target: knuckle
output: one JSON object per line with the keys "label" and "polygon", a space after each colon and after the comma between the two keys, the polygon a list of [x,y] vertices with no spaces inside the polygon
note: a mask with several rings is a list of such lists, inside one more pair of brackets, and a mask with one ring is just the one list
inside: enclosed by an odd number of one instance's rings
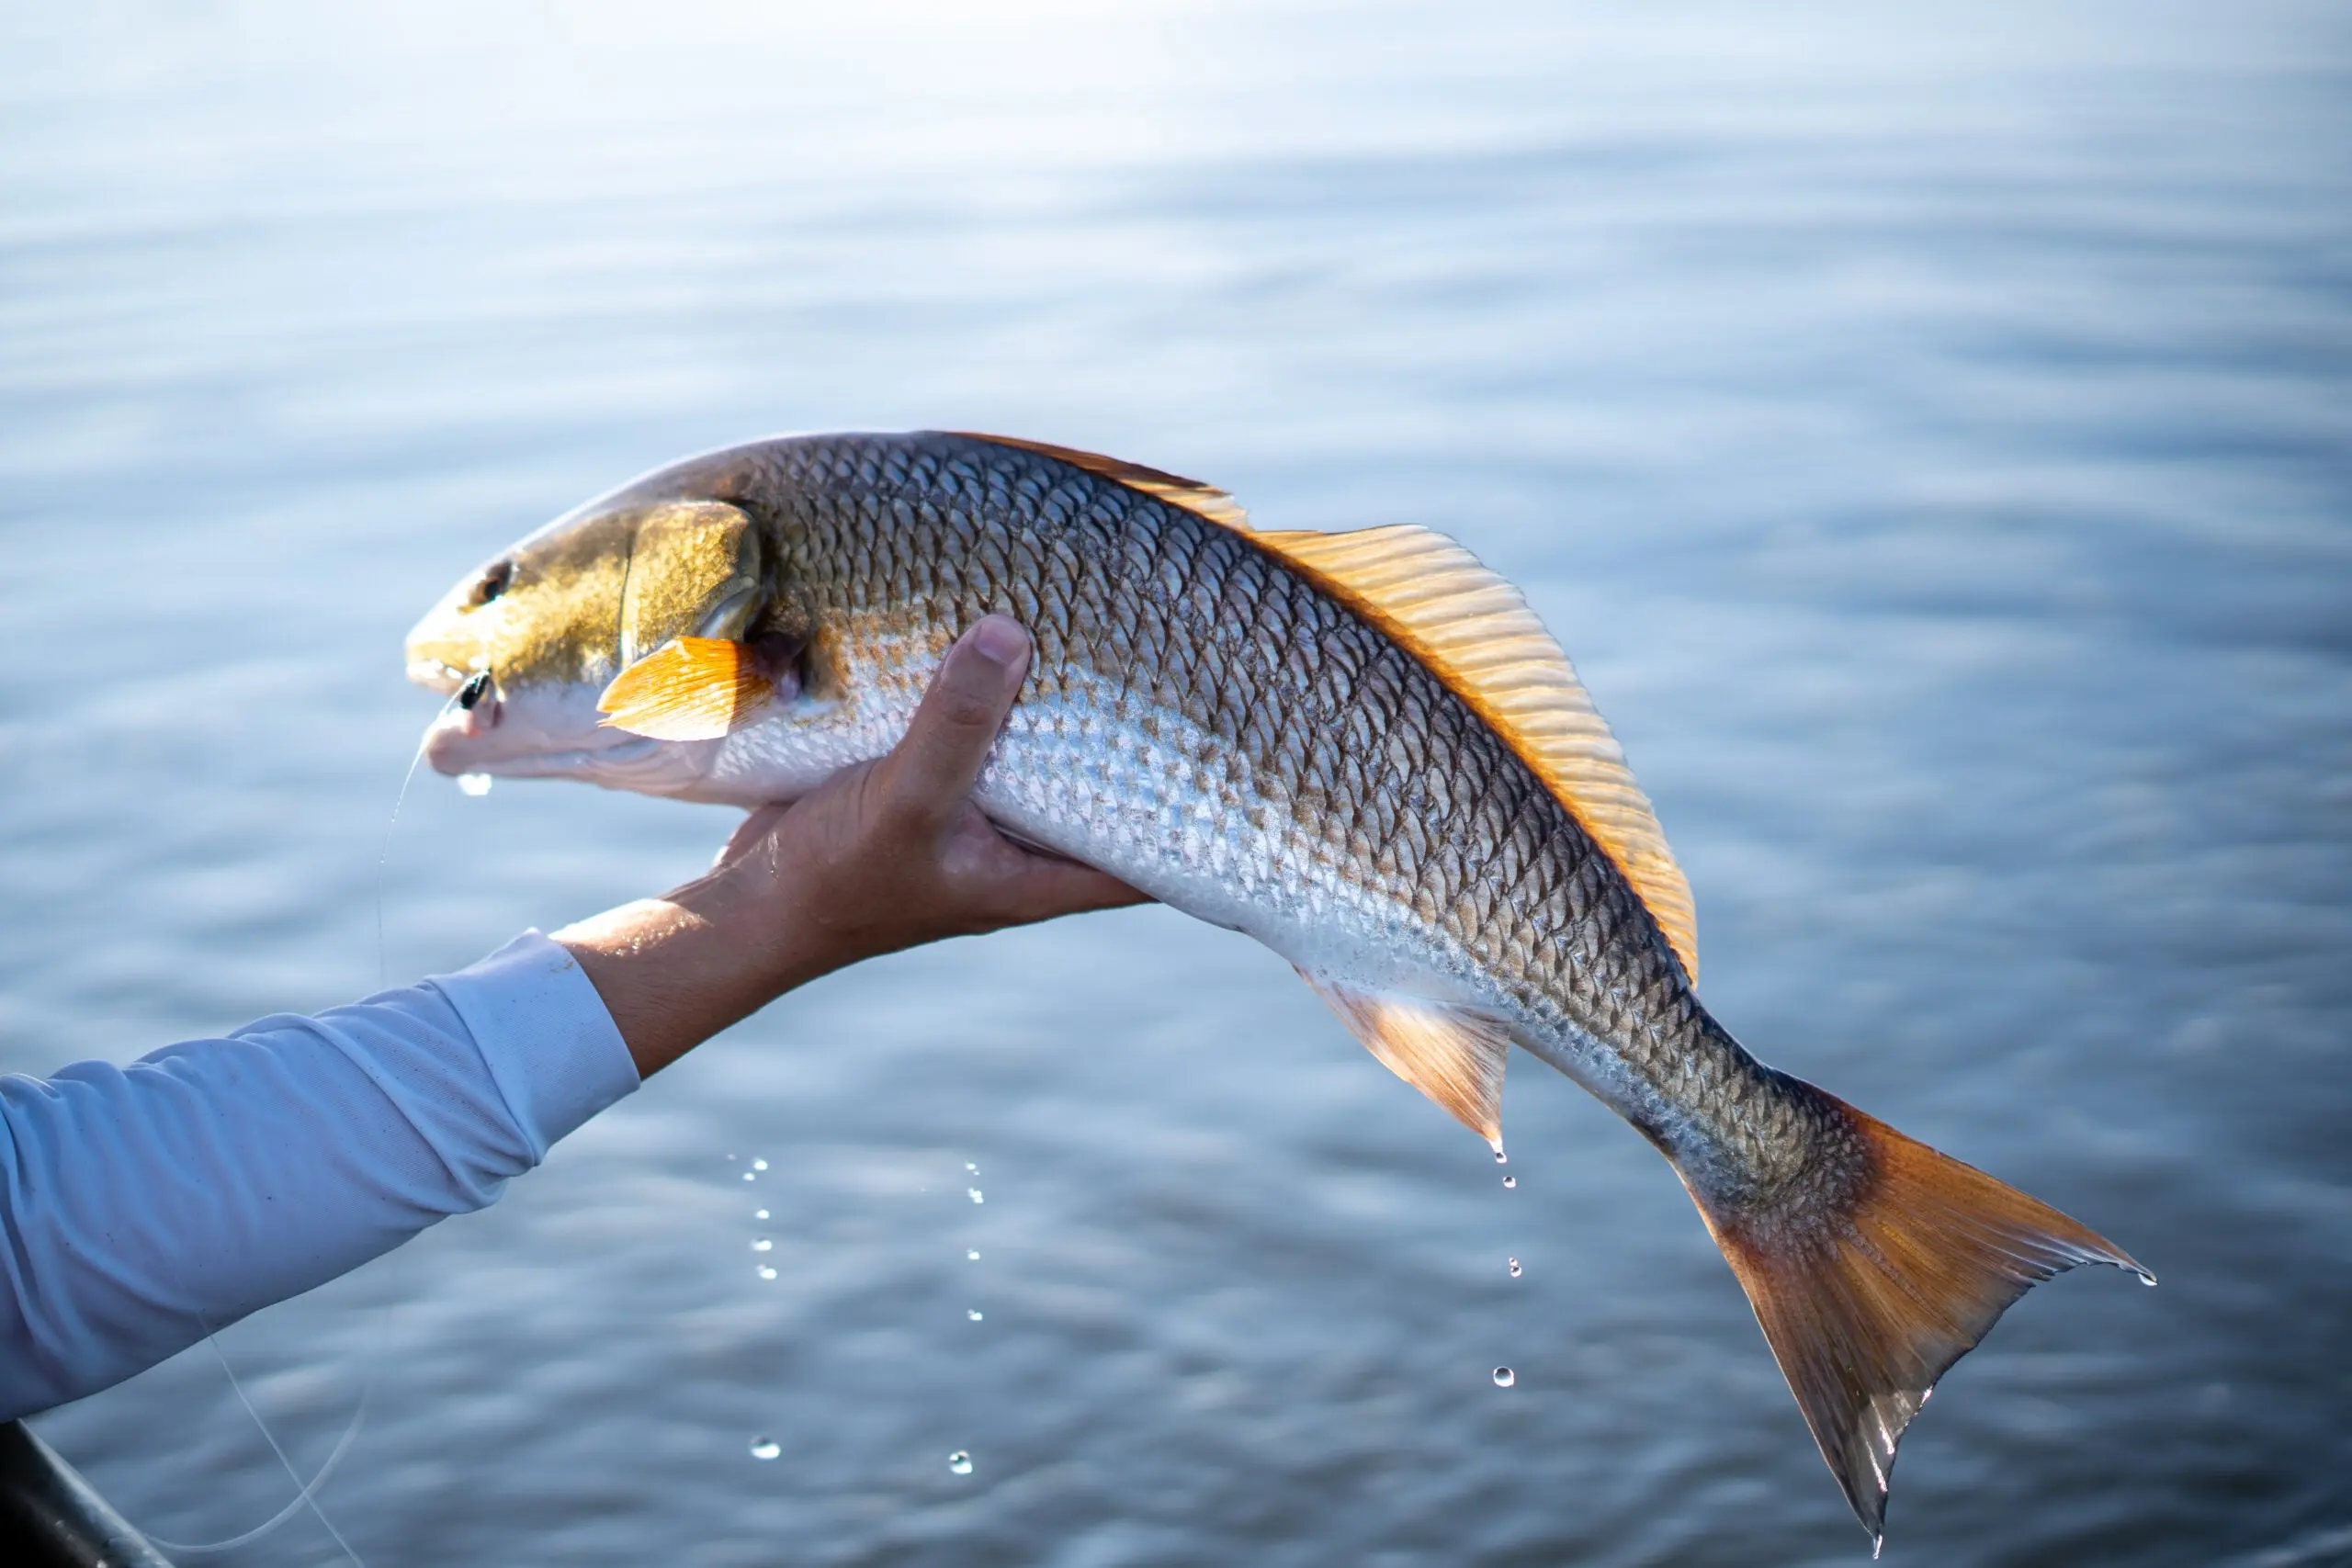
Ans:
{"label": "knuckle", "polygon": [[936,826],[936,814],[929,801],[920,795],[893,794],[884,799],[872,819],[875,831],[883,839],[900,840],[927,836]]}
{"label": "knuckle", "polygon": [[939,718],[944,728],[968,735],[974,732],[992,734],[1001,720],[996,705],[980,694],[951,687],[939,693]]}
{"label": "knuckle", "polygon": [[879,832],[892,837],[926,824],[932,814],[930,799],[905,770],[892,769],[887,773],[877,770],[864,804],[865,819]]}
{"label": "knuckle", "polygon": [[906,793],[899,780],[903,769],[897,756],[888,756],[866,767],[855,783],[850,803],[852,822],[860,829],[881,824],[899,809],[899,803]]}

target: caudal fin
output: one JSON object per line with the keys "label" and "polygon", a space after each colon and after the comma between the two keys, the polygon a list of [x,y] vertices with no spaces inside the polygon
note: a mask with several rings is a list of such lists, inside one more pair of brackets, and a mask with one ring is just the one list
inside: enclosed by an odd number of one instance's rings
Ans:
{"label": "caudal fin", "polygon": [[1793,1199],[1742,1204],[1713,1202],[1694,1186],[1701,1211],[1746,1292],[1821,1450],[1874,1543],[1882,1542],[1887,1487],[1896,1445],[1939,1380],[2030,1287],[2078,1264],[2103,1263],[2132,1270],[2151,1285],[2154,1277],[2120,1249],[2064,1214],[1796,1080],[1781,1080],[1808,1100],[1806,1120],[1822,1128],[1825,1163],[1837,1170]]}

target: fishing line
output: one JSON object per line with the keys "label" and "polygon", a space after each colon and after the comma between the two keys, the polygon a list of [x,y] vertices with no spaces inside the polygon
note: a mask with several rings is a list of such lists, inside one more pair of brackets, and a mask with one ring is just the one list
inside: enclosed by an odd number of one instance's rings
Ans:
{"label": "fishing line", "polygon": [[[294,1503],[260,1526],[227,1540],[209,1543],[171,1543],[151,1536],[159,1544],[182,1552],[205,1552],[230,1548],[260,1538],[279,1527],[299,1509],[307,1507],[356,1568],[366,1568],[365,1562],[324,1513],[315,1495],[355,1436],[375,1383],[373,1368],[345,1433],[320,1472],[306,1483],[254,1404],[218,1340],[217,1332],[208,1314],[195,1307],[193,1313],[203,1332],[204,1341],[220,1365],[237,1398],[299,1492]],[[173,1275],[181,1294],[193,1303],[195,1296],[166,1251],[161,1259]]]}
{"label": "fishing line", "polygon": [[385,920],[385,890],[390,852],[405,798],[428,750],[431,738],[453,711],[461,708],[469,710],[480,699],[488,681],[487,671],[474,674],[445,704],[423,733],[401,784],[380,845],[374,894],[374,908],[379,964],[379,990],[389,989],[388,953]]}
{"label": "fishing line", "polygon": [[[219,1343],[209,1323],[199,1314],[206,1329],[206,1341],[220,1365],[239,1400],[300,1493],[298,1499],[315,1517],[341,1550],[357,1568],[366,1568],[365,1562],[328,1518],[315,1495],[316,1481],[307,1486],[250,1397]],[[364,1410],[366,1396],[364,1393],[360,1407]]]}
{"label": "fishing line", "polygon": [[175,1541],[150,1533],[146,1539],[160,1548],[182,1554],[215,1552],[232,1549],[267,1536],[307,1507],[354,1564],[366,1568],[365,1562],[327,1517],[316,1500],[316,1494],[342,1461],[356,1437],[373,1391],[373,1371],[344,1432],[318,1471],[306,1484],[254,1405],[209,1325],[204,1340],[220,1365],[239,1400],[299,1491],[294,1500],[262,1524],[238,1535],[215,1541],[192,1543]]}
{"label": "fishing line", "polygon": [[360,1402],[324,1462],[293,1501],[264,1523],[238,1535],[214,1541],[191,1543],[174,1540],[148,1532],[145,1539],[160,1548],[182,1555],[209,1553],[234,1549],[274,1532],[303,1509],[341,1462],[358,1434],[372,1388],[363,1390]]}
{"label": "fishing line", "polygon": [[[207,1344],[220,1365],[236,1397],[297,1489],[295,1498],[265,1522],[239,1534],[213,1541],[180,1542],[150,1533],[147,1538],[162,1549],[183,1554],[204,1554],[234,1549],[267,1536],[307,1508],[354,1564],[366,1568],[365,1562],[329,1519],[317,1501],[317,1494],[350,1450],[362,1426],[382,1361],[381,1329],[357,1403],[334,1447],[311,1478],[305,1482],[246,1391],[208,1319],[198,1314]],[[379,847],[374,891],[374,906],[379,990],[390,989],[385,913],[385,893],[390,855],[402,807],[435,732],[455,709],[469,708],[480,700],[487,678],[479,672],[445,703],[423,733],[402,778]]]}

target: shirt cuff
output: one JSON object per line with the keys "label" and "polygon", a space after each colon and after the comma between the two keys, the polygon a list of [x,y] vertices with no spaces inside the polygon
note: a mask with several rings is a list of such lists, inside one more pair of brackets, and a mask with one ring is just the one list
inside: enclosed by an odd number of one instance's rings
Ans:
{"label": "shirt cuff", "polygon": [[517,1126],[530,1145],[534,1163],[543,1160],[549,1146],[636,1089],[641,1081],[620,1032],[594,985],[569,950],[532,929],[460,972],[431,978],[462,1018]]}

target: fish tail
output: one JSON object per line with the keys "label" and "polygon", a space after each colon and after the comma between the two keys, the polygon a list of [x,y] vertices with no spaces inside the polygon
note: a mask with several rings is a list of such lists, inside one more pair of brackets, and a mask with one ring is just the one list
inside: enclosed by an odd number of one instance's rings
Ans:
{"label": "fish tail", "polygon": [[2131,1270],[2153,1286],[2154,1278],[2121,1249],[2059,1211],[1891,1128],[1806,1083],[1776,1073],[1808,1152],[1795,1173],[1765,1190],[1713,1200],[1689,1170],[1684,1175],[1712,1233],[1743,1287],[1826,1462],[1876,1546],[1883,1542],[1887,1488],[1896,1445],[1939,1380],[2030,1287],[2079,1264],[2105,1263]]}

